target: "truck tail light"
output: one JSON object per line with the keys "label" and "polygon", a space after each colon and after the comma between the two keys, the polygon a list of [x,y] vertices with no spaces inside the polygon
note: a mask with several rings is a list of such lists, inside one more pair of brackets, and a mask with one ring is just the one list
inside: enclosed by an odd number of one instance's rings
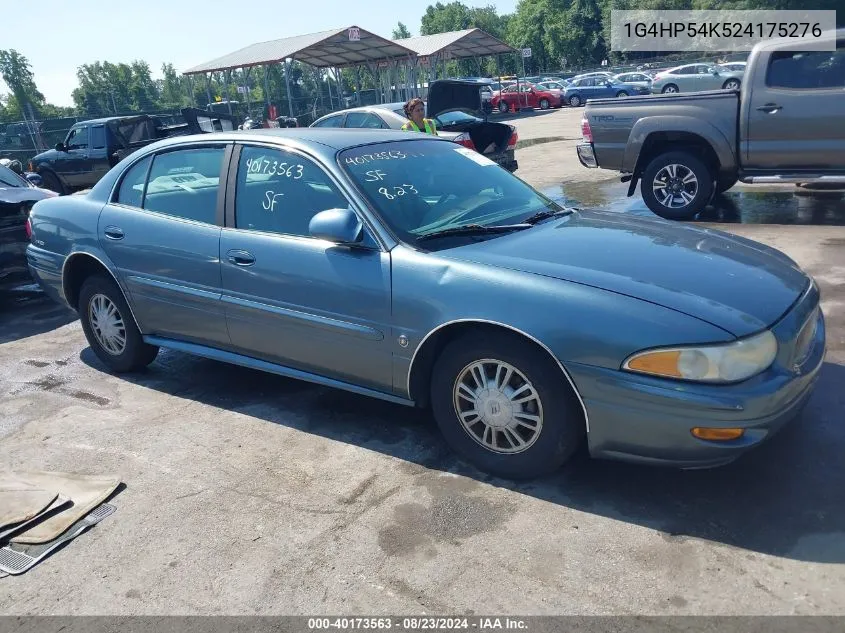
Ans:
{"label": "truck tail light", "polygon": [[590,125],[588,120],[586,116],[583,116],[581,123],[581,128],[583,139],[591,144],[593,141],[593,137]]}
{"label": "truck tail light", "polygon": [[454,143],[455,142],[461,145],[470,149],[475,150],[476,148],[474,144],[471,139],[470,135],[467,133],[463,133],[454,139]]}
{"label": "truck tail light", "polygon": [[512,133],[508,142],[508,148],[515,148],[516,145],[518,141],[518,133],[516,129],[513,129]]}

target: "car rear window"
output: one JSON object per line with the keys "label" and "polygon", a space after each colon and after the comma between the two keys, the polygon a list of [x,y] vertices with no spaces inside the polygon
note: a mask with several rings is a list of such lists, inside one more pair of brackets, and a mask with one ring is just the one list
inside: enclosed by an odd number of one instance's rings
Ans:
{"label": "car rear window", "polygon": [[[413,244],[424,234],[438,230],[466,224],[499,225],[517,222],[547,208],[561,209],[558,205],[495,163],[475,151],[451,142],[424,139],[373,144],[343,151],[339,155],[339,163],[385,223],[400,240]],[[425,248],[437,246],[440,242],[426,241]]]}

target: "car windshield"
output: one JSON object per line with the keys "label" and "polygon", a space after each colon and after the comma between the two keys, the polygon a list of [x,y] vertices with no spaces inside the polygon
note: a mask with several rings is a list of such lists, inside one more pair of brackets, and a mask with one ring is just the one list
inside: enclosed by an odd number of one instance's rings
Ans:
{"label": "car windshield", "polygon": [[0,164],[0,187],[7,188],[27,188],[31,186],[25,179],[10,169]]}
{"label": "car windshield", "polygon": [[426,248],[436,248],[453,239],[491,239],[496,233],[455,237],[441,240],[421,239],[425,235],[452,228],[470,225],[489,227],[519,223],[543,211],[562,211],[563,208],[479,153],[455,143],[436,140],[386,142],[353,148],[340,152],[338,160],[356,186],[362,191],[382,220],[400,240],[415,246],[423,240]]}

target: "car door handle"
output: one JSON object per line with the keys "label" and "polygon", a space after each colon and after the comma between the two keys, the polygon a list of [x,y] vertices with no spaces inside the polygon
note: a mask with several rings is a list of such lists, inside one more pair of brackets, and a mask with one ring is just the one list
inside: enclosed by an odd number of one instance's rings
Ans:
{"label": "car door handle", "polygon": [[250,253],[246,251],[233,249],[227,252],[227,258],[229,262],[238,266],[244,267],[253,265],[256,261],[254,256]]}
{"label": "car door handle", "polygon": [[777,104],[769,103],[762,106],[757,107],[756,110],[768,113],[772,113],[776,112],[782,108]]}
{"label": "car door handle", "polygon": [[120,240],[124,238],[124,234],[123,230],[118,227],[114,226],[109,226],[105,228],[104,233],[107,238],[113,240]]}

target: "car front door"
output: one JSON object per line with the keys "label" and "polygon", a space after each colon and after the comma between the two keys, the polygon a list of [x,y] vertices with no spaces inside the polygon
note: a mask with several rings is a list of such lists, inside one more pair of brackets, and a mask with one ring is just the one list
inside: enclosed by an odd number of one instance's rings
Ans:
{"label": "car front door", "polygon": [[88,186],[93,167],[89,156],[90,146],[90,125],[80,125],[71,129],[65,141],[65,152],[59,156],[56,170],[63,178],[66,183],[72,187]]}
{"label": "car front door", "polygon": [[304,371],[385,390],[392,389],[392,351],[389,337],[391,316],[390,256],[368,235],[365,249],[340,246],[309,236],[309,221],[320,211],[351,206],[338,185],[314,159],[297,151],[244,143],[240,148],[230,180],[226,222],[221,241],[223,299],[232,342],[242,354]]}
{"label": "car front door", "polygon": [[98,228],[99,243],[115,266],[132,299],[134,312],[142,331],[146,334],[217,347],[229,347],[229,340],[221,298],[220,277],[220,238],[223,213],[223,188],[219,184],[231,146],[213,143],[163,151],[134,163],[123,175],[113,199],[101,212]]}
{"label": "car front door", "polygon": [[745,109],[747,120],[741,122],[740,138],[744,140],[744,167],[754,169],[781,170],[823,170],[828,171],[845,169],[845,70],[845,40],[839,39],[836,51],[785,50],[773,52],[768,60],[759,60],[768,65],[765,70],[746,74],[745,79],[752,82],[748,105]]}
{"label": "car front door", "polygon": [[359,112],[348,112],[344,126],[344,127],[349,128],[383,129],[387,127],[380,117],[370,112]]}

